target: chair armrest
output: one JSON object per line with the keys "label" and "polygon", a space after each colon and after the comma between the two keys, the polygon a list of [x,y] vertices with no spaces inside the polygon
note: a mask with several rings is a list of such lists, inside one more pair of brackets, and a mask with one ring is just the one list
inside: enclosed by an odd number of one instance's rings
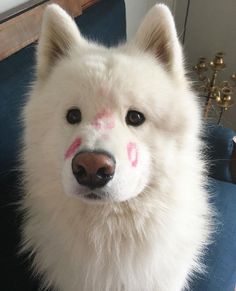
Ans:
{"label": "chair armrest", "polygon": [[235,183],[236,185],[236,136],[234,136],[233,141],[233,150],[230,166],[231,172],[233,183]]}
{"label": "chair armrest", "polygon": [[234,138],[236,134],[233,130],[220,126],[214,125],[216,124],[206,123],[203,138],[204,143],[205,141],[206,147],[207,160],[208,162],[209,176],[222,181],[231,182],[236,182],[235,176],[236,166],[236,156],[235,158],[236,152]]}

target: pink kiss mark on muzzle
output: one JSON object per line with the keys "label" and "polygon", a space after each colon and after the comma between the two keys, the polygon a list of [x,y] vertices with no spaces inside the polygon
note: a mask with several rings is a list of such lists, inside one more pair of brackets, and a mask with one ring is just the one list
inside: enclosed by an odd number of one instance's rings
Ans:
{"label": "pink kiss mark on muzzle", "polygon": [[67,150],[65,154],[65,159],[67,159],[73,156],[75,152],[79,147],[80,146],[82,141],[81,138],[76,138],[74,141]]}
{"label": "pink kiss mark on muzzle", "polygon": [[138,152],[136,144],[132,142],[130,142],[129,144],[128,142],[127,148],[128,158],[132,166],[132,167],[136,167],[138,162]]}
{"label": "pink kiss mark on muzzle", "polygon": [[92,124],[93,127],[97,129],[111,129],[115,127],[115,119],[113,113],[109,111],[104,109],[104,110],[98,113],[95,117],[91,124]]}

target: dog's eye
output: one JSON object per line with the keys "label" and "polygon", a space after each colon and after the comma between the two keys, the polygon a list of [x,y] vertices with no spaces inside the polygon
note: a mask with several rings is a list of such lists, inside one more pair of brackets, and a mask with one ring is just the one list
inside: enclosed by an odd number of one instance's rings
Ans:
{"label": "dog's eye", "polygon": [[126,123],[129,125],[134,126],[138,126],[142,124],[143,122],[144,124],[145,119],[144,115],[140,112],[134,110],[130,110],[127,112],[126,119]]}
{"label": "dog's eye", "polygon": [[81,111],[77,108],[72,108],[68,110],[67,113],[66,118],[68,122],[68,123],[73,124],[79,123],[81,120]]}

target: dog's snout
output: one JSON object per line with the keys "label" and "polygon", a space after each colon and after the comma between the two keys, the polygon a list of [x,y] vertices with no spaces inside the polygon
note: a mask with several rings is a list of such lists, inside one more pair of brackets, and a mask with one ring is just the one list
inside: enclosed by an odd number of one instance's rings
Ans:
{"label": "dog's snout", "polygon": [[115,172],[115,164],[116,166],[115,160],[111,155],[105,152],[100,152],[92,151],[94,152],[85,151],[79,153],[73,158],[72,163],[72,170],[75,177],[78,183],[91,189],[98,188],[105,186],[113,177]]}

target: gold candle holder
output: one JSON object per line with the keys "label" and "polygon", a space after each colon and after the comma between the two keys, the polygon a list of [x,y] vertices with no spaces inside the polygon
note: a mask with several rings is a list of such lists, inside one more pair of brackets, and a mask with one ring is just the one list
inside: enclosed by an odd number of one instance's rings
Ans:
{"label": "gold candle holder", "polygon": [[221,109],[220,118],[218,124],[222,116],[223,112],[234,105],[233,96],[234,91],[234,87],[236,87],[236,73],[232,74],[231,79],[234,84],[232,84],[228,81],[218,82],[218,76],[219,72],[220,72],[226,68],[226,65],[224,61],[224,52],[217,52],[212,61],[208,62],[206,58],[203,57],[199,58],[198,64],[194,66],[193,69],[198,75],[199,83],[196,87],[197,90],[201,92],[206,99],[204,110],[204,118],[207,118],[213,102]]}

